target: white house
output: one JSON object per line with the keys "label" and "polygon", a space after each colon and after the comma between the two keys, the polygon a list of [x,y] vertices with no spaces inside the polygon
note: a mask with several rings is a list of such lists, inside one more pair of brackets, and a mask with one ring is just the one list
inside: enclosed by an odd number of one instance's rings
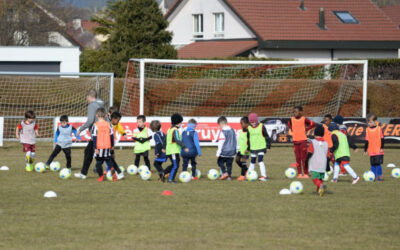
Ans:
{"label": "white house", "polygon": [[311,59],[368,58],[397,58],[400,45],[400,29],[385,13],[369,0],[338,0],[334,1],[318,0],[220,0],[176,0],[164,16],[169,22],[168,30],[173,32],[172,44],[178,48],[178,57],[183,58],[204,58],[238,56],[247,56],[273,58],[300,59]]}

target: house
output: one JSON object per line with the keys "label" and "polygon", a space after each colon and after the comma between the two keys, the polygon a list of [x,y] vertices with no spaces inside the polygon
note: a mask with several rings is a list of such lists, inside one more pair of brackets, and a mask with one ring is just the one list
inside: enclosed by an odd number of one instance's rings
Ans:
{"label": "house", "polygon": [[400,45],[400,31],[398,26],[378,7],[370,0],[337,0],[333,1],[321,0],[188,0],[176,0],[164,17],[169,21],[168,29],[174,33],[172,43],[178,50],[178,57],[183,58],[206,58],[240,56],[312,60],[330,60],[342,58],[397,58]]}
{"label": "house", "polygon": [[381,8],[384,13],[391,19],[398,28],[400,28],[400,4],[396,5],[393,5],[382,7]]}
{"label": "house", "polygon": [[74,19],[72,22],[68,23],[66,29],[66,33],[78,44],[81,49],[86,48],[96,49],[100,48],[102,42],[108,38],[106,36],[100,35],[95,34],[95,28],[99,26],[98,22],[87,21],[89,20]]}

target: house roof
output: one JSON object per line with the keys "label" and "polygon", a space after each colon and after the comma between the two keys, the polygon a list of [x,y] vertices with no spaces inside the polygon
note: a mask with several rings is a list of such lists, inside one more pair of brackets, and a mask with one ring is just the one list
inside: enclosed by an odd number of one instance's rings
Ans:
{"label": "house roof", "polygon": [[257,46],[258,42],[255,40],[213,40],[209,41],[200,41],[192,43],[178,50],[178,58],[204,58],[223,57],[227,57],[236,56],[249,50]]}
{"label": "house roof", "polygon": [[400,30],[400,3],[399,5],[395,5],[383,7],[381,7],[382,10],[398,27]]}

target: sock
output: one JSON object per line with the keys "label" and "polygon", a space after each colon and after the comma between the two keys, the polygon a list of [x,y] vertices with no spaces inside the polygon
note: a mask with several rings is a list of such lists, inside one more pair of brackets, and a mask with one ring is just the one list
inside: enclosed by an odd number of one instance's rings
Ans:
{"label": "sock", "polygon": [[31,152],[30,155],[31,160],[30,158],[31,163],[30,161],[31,165],[34,161],[35,157],[35,154],[36,156],[35,152]]}
{"label": "sock", "polygon": [[377,176],[380,177],[381,177],[383,173],[382,172],[382,167],[383,166],[379,165],[375,168],[377,168]]}
{"label": "sock", "polygon": [[314,179],[313,181],[317,188],[317,192],[318,191],[322,183],[321,184],[321,180],[317,179]]}
{"label": "sock", "polygon": [[171,160],[173,161],[173,167],[169,176],[169,180],[172,181],[174,179],[175,175],[175,174],[177,171],[177,163],[176,159]]}
{"label": "sock", "polygon": [[344,167],[348,173],[352,176],[353,179],[357,178],[357,174],[355,172],[351,167],[349,164],[345,164]]}
{"label": "sock", "polygon": [[106,168],[106,172],[107,172],[111,170],[111,166],[108,166],[110,165],[106,162],[105,161]]}
{"label": "sock", "polygon": [[375,175],[376,178],[377,176],[377,167],[374,165],[371,166],[371,170]]}
{"label": "sock", "polygon": [[260,172],[262,177],[267,177],[266,168],[264,162],[259,162]]}
{"label": "sock", "polygon": [[29,151],[30,152],[26,152],[25,159],[27,163],[30,163],[30,156],[31,152]]}
{"label": "sock", "polygon": [[255,164],[254,163],[250,163],[250,165],[248,169],[248,171],[253,171],[255,166]]}
{"label": "sock", "polygon": [[334,174],[333,179],[336,180],[338,179],[339,174],[340,166],[338,162],[335,162],[334,167]]}
{"label": "sock", "polygon": [[232,173],[232,166],[227,166],[227,172],[230,177]]}
{"label": "sock", "polygon": [[242,162],[241,165],[241,175],[244,176],[246,175],[247,170],[247,166],[246,162]]}

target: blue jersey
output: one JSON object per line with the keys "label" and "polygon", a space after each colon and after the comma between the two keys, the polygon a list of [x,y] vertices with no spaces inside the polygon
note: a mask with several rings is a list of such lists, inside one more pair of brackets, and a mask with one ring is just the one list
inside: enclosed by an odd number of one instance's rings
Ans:
{"label": "blue jersey", "polygon": [[155,155],[157,156],[155,159],[155,161],[161,162],[165,162],[167,159],[166,153],[161,151],[164,149],[165,151],[166,145],[166,135],[161,131],[157,131],[154,135],[153,137],[155,142]]}
{"label": "blue jersey", "polygon": [[[181,148],[181,156],[184,157],[195,157],[198,155],[202,156],[201,155],[201,149],[199,143],[198,133],[195,130],[195,129],[190,126],[188,126],[184,131],[182,134],[182,142],[185,146],[185,148]],[[187,152],[185,151],[186,147],[190,151]]]}

